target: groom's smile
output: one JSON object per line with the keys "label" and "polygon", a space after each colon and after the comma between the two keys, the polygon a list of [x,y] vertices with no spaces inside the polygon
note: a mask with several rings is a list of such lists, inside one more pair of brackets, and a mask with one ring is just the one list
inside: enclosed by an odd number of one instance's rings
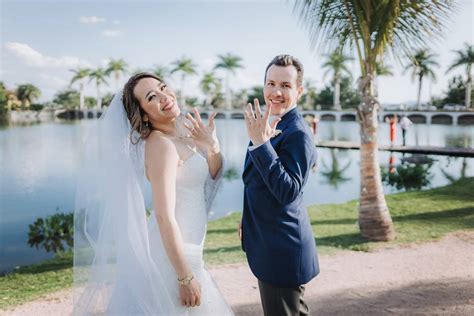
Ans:
{"label": "groom's smile", "polygon": [[303,87],[298,84],[298,72],[294,66],[282,66],[272,65],[267,71],[265,79],[264,96],[266,104],[272,106],[271,115],[280,116],[284,114],[294,105],[295,105],[298,99],[303,92]]}

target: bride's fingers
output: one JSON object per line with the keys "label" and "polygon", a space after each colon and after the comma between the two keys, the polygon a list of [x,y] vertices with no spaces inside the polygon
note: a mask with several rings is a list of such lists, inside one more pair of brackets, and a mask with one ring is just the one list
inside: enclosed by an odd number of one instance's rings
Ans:
{"label": "bride's fingers", "polygon": [[196,120],[199,126],[203,129],[205,129],[206,126],[205,125],[202,120],[200,113],[199,114],[199,110],[196,106],[194,109],[193,107],[193,110],[195,114]]}
{"label": "bride's fingers", "polygon": [[217,114],[217,112],[213,112],[210,117],[209,120],[209,127],[212,129],[214,129],[215,125],[215,118]]}
{"label": "bride's fingers", "polygon": [[199,123],[196,120],[190,113],[187,113],[187,116],[186,116],[191,123],[193,125],[194,129],[199,129],[200,127]]}
{"label": "bride's fingers", "polygon": [[194,127],[195,126],[190,126],[186,124],[182,124],[184,125],[187,130],[188,128],[189,134],[185,136],[188,136],[186,137],[194,138],[195,136],[196,131]]}
{"label": "bride's fingers", "polygon": [[191,307],[194,307],[196,304],[196,297],[195,295],[191,295],[190,304]]}

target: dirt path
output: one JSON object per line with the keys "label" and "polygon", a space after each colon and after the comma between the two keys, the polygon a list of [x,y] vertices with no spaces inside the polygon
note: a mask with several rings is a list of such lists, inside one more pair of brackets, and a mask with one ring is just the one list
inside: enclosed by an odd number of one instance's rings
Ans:
{"label": "dirt path", "polygon": [[[474,315],[474,232],[451,234],[440,241],[379,250],[371,253],[353,252],[346,252],[331,256],[320,257],[321,274],[314,280],[308,284],[305,296],[311,308],[312,315],[383,315],[387,314],[420,315]],[[245,264],[235,264],[211,268],[211,272],[227,300],[237,315],[262,315],[256,281]],[[66,290],[49,295],[42,299],[30,302],[9,311],[1,311],[0,315],[71,315],[72,296],[70,291]]]}

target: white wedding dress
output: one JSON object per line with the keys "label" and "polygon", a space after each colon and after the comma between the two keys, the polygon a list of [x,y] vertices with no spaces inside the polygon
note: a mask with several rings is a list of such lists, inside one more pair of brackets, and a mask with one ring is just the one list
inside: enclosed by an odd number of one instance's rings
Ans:
{"label": "white wedding dress", "polygon": [[201,306],[189,308],[182,306],[179,300],[179,286],[176,279],[176,273],[165,254],[158,225],[154,213],[150,218],[148,225],[151,253],[152,258],[162,271],[171,297],[175,298],[175,309],[179,315],[204,315],[208,316],[215,315],[233,315],[232,311],[225,301],[209,273],[204,266],[203,257],[203,249],[207,225],[207,200],[213,193],[216,183],[210,178],[206,159],[198,153],[194,153],[190,158],[183,162],[177,171],[175,216],[183,238],[185,255],[196,279],[201,283]]}
{"label": "white wedding dress", "polygon": [[[173,315],[200,315],[213,316],[234,315],[203,264],[203,249],[207,224],[207,207],[209,200],[216,190],[217,182],[210,178],[206,159],[198,153],[195,153],[178,167],[176,183],[176,199],[175,216],[183,239],[185,255],[196,279],[198,280],[201,286],[201,305],[196,307],[186,307],[181,304],[179,297],[179,287],[176,277],[176,273],[169,260],[163,245],[159,228],[154,212],[148,218],[148,234],[151,259],[159,270],[160,280],[150,280],[150,282],[163,282],[167,293],[161,293],[156,297],[148,297],[154,300],[153,304],[148,302],[132,301],[127,290],[127,284],[120,285],[120,278],[118,278],[116,287],[109,304],[107,314],[114,315],[140,315],[144,313],[143,306],[159,305],[161,312],[156,314]],[[122,281],[127,282],[129,279],[125,274]]]}
{"label": "white wedding dress", "polygon": [[175,216],[181,233],[186,257],[195,277],[201,285],[201,306],[187,307],[181,305],[176,273],[169,260],[163,245],[155,214],[146,215],[143,193],[144,173],[144,144],[134,145],[130,142],[130,126],[118,93],[103,118],[87,137],[82,159],[84,165],[79,173],[74,222],[74,282],[73,287],[74,315],[191,315],[204,315],[209,316],[234,315],[203,264],[203,249],[207,224],[207,212],[216,193],[219,181],[222,177],[222,168],[215,180],[210,178],[206,159],[198,153],[194,153],[179,165],[177,172]]}

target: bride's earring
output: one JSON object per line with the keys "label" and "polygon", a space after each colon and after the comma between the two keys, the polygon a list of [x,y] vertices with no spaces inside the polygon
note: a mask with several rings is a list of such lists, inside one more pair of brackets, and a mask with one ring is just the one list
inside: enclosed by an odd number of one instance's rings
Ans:
{"label": "bride's earring", "polygon": [[150,127],[149,126],[149,121],[147,116],[144,116],[143,121],[146,128]]}

